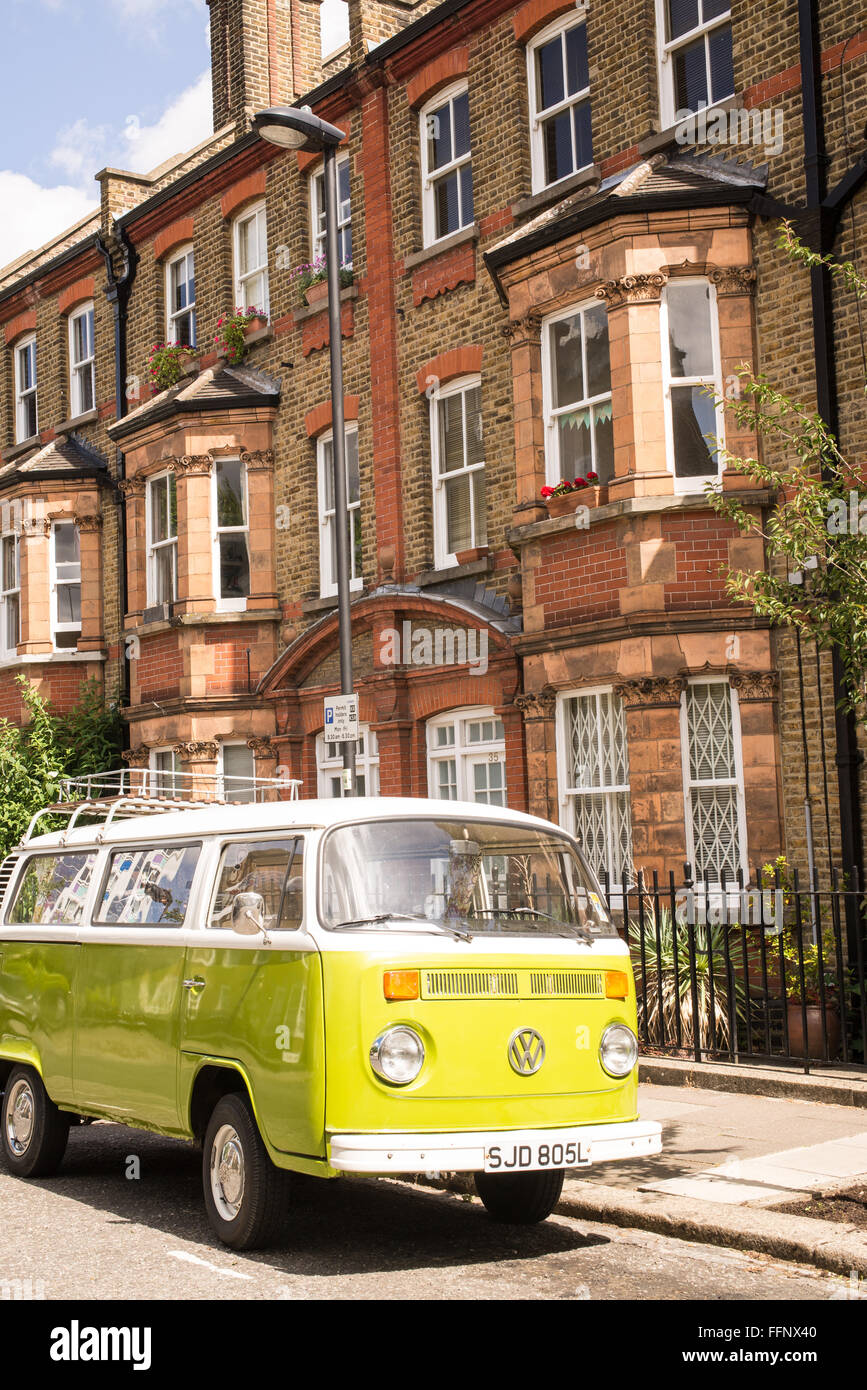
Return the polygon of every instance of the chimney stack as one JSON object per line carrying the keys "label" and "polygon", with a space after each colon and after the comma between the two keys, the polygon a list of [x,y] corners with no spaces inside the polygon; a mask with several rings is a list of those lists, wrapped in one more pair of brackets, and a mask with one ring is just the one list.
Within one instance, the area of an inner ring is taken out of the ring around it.
{"label": "chimney stack", "polygon": [[247,112],[278,105],[291,104],[321,81],[320,0],[208,0],[210,11],[211,54],[214,130],[220,130],[231,122],[241,134],[247,127]]}

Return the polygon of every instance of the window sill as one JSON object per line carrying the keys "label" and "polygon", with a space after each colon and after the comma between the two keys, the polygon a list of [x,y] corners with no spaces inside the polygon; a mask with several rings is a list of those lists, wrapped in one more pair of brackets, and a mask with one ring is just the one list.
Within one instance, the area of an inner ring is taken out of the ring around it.
{"label": "window sill", "polygon": [[170,617],[148,617],[154,610],[145,609],[141,621],[137,626],[125,626],[123,634],[124,639],[131,636],[149,636],[184,627],[203,627],[243,623],[274,622],[282,620],[282,614],[279,609],[243,610],[224,612],[211,611],[180,614]]}
{"label": "window sill", "polygon": [[[303,613],[310,613],[325,612],[331,609],[336,609],[338,605],[338,595],[336,594],[313,598],[302,601],[301,608]],[[363,585],[351,586],[350,593],[350,603],[363,593]]]}
{"label": "window sill", "polygon": [[511,209],[513,217],[517,219],[541,209],[591,185],[601,182],[602,175],[598,165],[594,164],[558,182],[512,204]]}
{"label": "window sill", "polygon": [[416,577],[415,582],[419,587],[430,587],[437,584],[449,582],[490,572],[493,567],[493,557],[489,555],[478,560],[462,565],[455,565],[444,568],[425,571]]}
{"label": "window sill", "polygon": [[107,651],[99,650],[80,652],[76,650],[63,650],[38,654],[10,655],[0,655],[0,670],[10,669],[18,666],[42,664],[48,664],[52,665],[71,662],[78,663],[99,661],[100,662],[107,660]]}
{"label": "window sill", "polygon": [[[328,311],[328,302],[327,296],[312,306],[302,305],[292,311],[292,317],[296,324]],[[340,297],[341,303],[358,298],[358,285],[354,283],[341,290]]]}
{"label": "window sill", "polygon": [[[686,123],[686,119],[660,131],[652,131],[637,143],[637,150],[643,158],[665,150],[676,144],[680,149],[695,148],[696,142],[691,140],[677,141],[677,133]],[[715,112],[724,112],[740,107],[743,101],[739,95],[734,95],[716,103],[711,107],[705,109],[705,118],[711,118]]]}
{"label": "window sill", "polygon": [[22,456],[27,453],[39,448],[41,445],[41,439],[39,434],[31,437],[27,440],[8,447],[0,452],[0,458],[4,462],[8,462]]}
{"label": "window sill", "polygon": [[[625,517],[675,511],[708,510],[709,505],[704,492],[670,493],[624,498],[590,509],[589,527]],[[510,528],[505,536],[507,544],[519,548],[537,539],[564,531],[576,530],[575,514],[571,512],[565,515],[529,522]],[[748,505],[768,505],[773,497],[768,488],[739,491],[738,501]]]}
{"label": "window sill", "polygon": [[404,270],[409,271],[453,249],[470,241],[474,242],[479,239],[479,227],[475,222],[466,227],[425,247],[421,251],[411,254],[404,259]]}
{"label": "window sill", "polygon": [[94,409],[79,415],[71,417],[59,423],[55,427],[55,435],[58,436],[69,432],[84,425],[97,422],[99,417],[97,409]]}

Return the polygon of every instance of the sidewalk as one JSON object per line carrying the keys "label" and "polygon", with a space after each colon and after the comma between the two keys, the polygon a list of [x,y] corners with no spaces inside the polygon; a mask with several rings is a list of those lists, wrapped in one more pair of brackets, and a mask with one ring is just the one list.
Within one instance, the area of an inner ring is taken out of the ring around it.
{"label": "sidewalk", "polygon": [[[645,1083],[639,1087],[639,1113],[643,1119],[656,1119],[663,1125],[663,1149],[660,1155],[634,1161],[594,1165],[583,1174],[573,1169],[564,1186],[561,1210],[572,1215],[661,1231],[691,1239],[744,1248],[815,1264],[844,1273],[867,1274],[867,1235],[854,1227],[771,1210],[779,1204],[849,1186],[867,1178],[867,1113],[848,1096],[845,1104],[824,1104],[813,1100]],[[847,1087],[865,1084],[847,1079]]]}

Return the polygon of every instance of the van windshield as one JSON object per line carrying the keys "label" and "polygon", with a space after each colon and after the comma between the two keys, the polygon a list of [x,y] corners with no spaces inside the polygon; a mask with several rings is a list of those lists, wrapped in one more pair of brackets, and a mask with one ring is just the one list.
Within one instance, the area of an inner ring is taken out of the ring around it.
{"label": "van windshield", "polygon": [[506,823],[474,822],[413,818],[403,821],[382,821],[335,828],[326,836],[323,861],[322,926],[334,930],[368,926],[388,930],[443,930],[474,935],[613,936],[617,933],[588,871],[565,836]]}

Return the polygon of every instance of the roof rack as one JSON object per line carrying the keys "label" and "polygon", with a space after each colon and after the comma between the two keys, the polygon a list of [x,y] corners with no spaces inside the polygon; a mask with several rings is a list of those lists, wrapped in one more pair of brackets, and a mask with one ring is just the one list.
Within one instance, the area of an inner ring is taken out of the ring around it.
{"label": "roof rack", "polygon": [[18,848],[23,848],[32,840],[37,824],[46,816],[69,817],[59,843],[65,845],[71,832],[82,817],[101,819],[101,827],[95,838],[101,840],[112,821],[124,817],[160,814],[181,810],[201,810],[204,806],[258,803],[281,800],[297,800],[302,782],[298,779],[267,778],[157,771],[151,769],[123,768],[60,781],[64,799],[45,806],[34,814]]}

